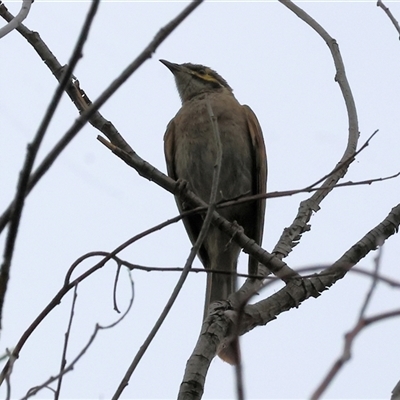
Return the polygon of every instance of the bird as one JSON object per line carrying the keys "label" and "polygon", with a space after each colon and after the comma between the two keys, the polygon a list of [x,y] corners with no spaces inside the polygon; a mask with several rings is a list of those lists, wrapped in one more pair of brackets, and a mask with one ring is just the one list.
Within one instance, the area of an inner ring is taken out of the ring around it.
{"label": "bird", "polygon": [[[161,61],[173,74],[182,105],[178,112],[168,124],[164,137],[164,150],[168,175],[175,180],[180,180],[186,183],[189,189],[205,202],[209,203],[217,154],[217,145],[207,106],[209,103],[218,125],[222,154],[216,202],[235,200],[248,196],[266,193],[267,171],[267,156],[261,127],[256,116],[249,106],[240,104],[235,97],[227,81],[214,70],[202,65],[189,63],[177,64],[162,59]],[[236,289],[236,277],[238,258],[242,248],[231,237],[211,224],[204,240],[198,252],[198,257],[207,271],[220,270],[229,274],[207,273],[207,280],[204,313],[204,319],[207,315],[209,306],[213,302],[226,300]],[[235,222],[242,227],[246,235],[260,245],[262,244],[266,198],[218,209],[217,211],[230,222]],[[183,222],[190,240],[194,245],[202,226],[204,215],[196,214],[184,217]],[[217,354],[225,361],[236,365],[238,356],[233,348],[228,349]],[[258,269],[258,261],[250,256],[248,264],[248,273],[256,276]],[[177,206],[181,213],[188,210],[190,206],[176,197]]]}

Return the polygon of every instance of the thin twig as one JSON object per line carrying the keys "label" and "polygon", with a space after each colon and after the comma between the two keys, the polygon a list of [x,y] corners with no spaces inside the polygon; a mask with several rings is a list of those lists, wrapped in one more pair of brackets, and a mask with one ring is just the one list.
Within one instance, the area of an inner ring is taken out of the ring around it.
{"label": "thin twig", "polygon": [[42,384],[30,389],[26,395],[20,400],[26,400],[36,394],[44,388],[52,389],[48,385],[55,381],[67,373],[72,371],[75,366],[78,362],[84,355],[91,346],[100,330],[105,330],[110,329],[114,327],[120,323],[128,314],[132,307],[134,299],[134,283],[130,274],[129,273],[129,278],[131,289],[131,297],[128,305],[126,309],[122,315],[118,319],[112,323],[108,325],[103,326],[97,323],[91,336],[86,344],[71,362],[68,366],[66,366],[57,376],[53,376],[48,379]]}
{"label": "thin twig", "polygon": [[[312,188],[308,186],[301,189],[297,189],[280,191],[270,192],[263,194],[259,194],[250,196],[242,197],[238,199],[225,201],[218,204],[216,209],[221,209],[227,207],[257,200],[265,198],[270,199],[286,197],[302,193],[307,193],[316,192],[320,190],[324,190],[324,188]],[[400,176],[400,171],[392,175],[379,178],[375,178],[359,181],[350,181],[339,183],[332,187],[332,189],[357,186],[370,185],[374,183],[381,182],[394,179]],[[198,212],[203,209],[199,208],[195,210]]]}
{"label": "thin twig", "polygon": [[315,391],[311,398],[315,400],[319,399],[331,383],[336,375],[338,374],[346,362],[350,360],[352,344],[355,337],[365,325],[366,318],[365,313],[367,308],[370,303],[373,294],[377,286],[381,259],[383,246],[380,246],[374,261],[374,270],[372,275],[372,279],[370,287],[366,295],[362,305],[360,311],[357,321],[353,329],[345,335],[345,341],[343,353],[333,365]]}
{"label": "thin twig", "polygon": [[[341,160],[332,171],[311,185],[310,184],[310,189],[314,187],[320,183],[326,180],[344,168],[348,167],[355,159],[357,155],[358,155],[364,150],[368,147],[370,142],[379,131],[380,130],[375,130],[360,148],[352,154],[349,155],[347,159]],[[336,185],[336,183],[334,187],[338,186]]]}
{"label": "thin twig", "polygon": [[[131,263],[116,256],[112,257],[121,265],[125,266],[131,270],[139,270],[147,272],[182,272],[184,267],[165,267],[147,266]],[[297,267],[295,270],[301,274],[302,278],[311,278],[315,276],[314,272],[320,272],[319,276],[328,275],[332,272],[324,272],[333,264],[321,264],[317,266]],[[277,277],[273,276],[254,275],[242,273],[235,273],[236,277],[256,279],[260,279],[262,278],[271,281],[271,283],[277,283],[281,282]],[[213,269],[212,272],[202,267],[198,268],[191,267],[190,273],[215,273],[224,275],[225,274],[233,274],[227,270]],[[400,281],[396,281],[388,277],[386,277],[380,274],[376,274],[377,278],[380,282],[385,283],[394,288],[400,288]],[[353,267],[348,271],[358,273],[367,277],[371,277],[375,276],[375,272],[371,272],[357,267]],[[101,252],[101,255],[105,256],[110,253]],[[97,256],[97,253],[91,253],[91,256]],[[267,285],[263,285],[264,288]]]}
{"label": "thin twig", "polygon": [[318,400],[322,395],[337,374],[346,362],[350,360],[352,347],[354,341],[358,335],[363,329],[372,324],[383,320],[391,318],[400,316],[400,309],[395,310],[379,314],[372,317],[360,319],[352,330],[346,333],[345,338],[345,342],[342,354],[334,363],[332,367],[324,379],[316,390],[309,399],[313,400]]}
{"label": "thin twig", "polygon": [[[54,297],[35,319],[23,334],[12,351],[6,364],[3,368],[0,374],[0,386],[12,371],[13,365],[18,358],[22,348],[28,339],[38,326],[49,314],[54,308],[58,306],[64,296],[73,288],[78,284],[100,269],[110,260],[114,259],[114,256],[135,242],[169,225],[171,220],[168,220],[136,235],[125,242],[109,253],[107,252],[96,252],[88,253],[78,258],[70,267],[66,274],[63,287],[58,291]],[[86,259],[93,256],[105,256],[102,260],[73,280],[71,280],[72,275],[76,268]],[[180,218],[179,216],[174,219]]]}
{"label": "thin twig", "polygon": [[374,269],[372,277],[371,285],[368,292],[367,293],[364,301],[360,311],[358,320],[360,320],[364,318],[367,309],[371,301],[373,295],[375,291],[377,285],[379,281],[378,277],[381,264],[381,263],[383,248],[384,247],[380,246],[374,259]]}
{"label": "thin twig", "polygon": [[[395,28],[400,35],[400,26],[398,22],[391,12],[388,7],[384,5],[384,3],[380,0],[377,1],[377,6],[381,8],[387,15],[392,22]],[[399,38],[400,40],[400,37]]]}
{"label": "thin twig", "polygon": [[65,70],[62,78],[55,92],[32,143],[28,145],[27,152],[24,164],[19,176],[17,191],[14,198],[10,225],[6,240],[3,259],[0,272],[0,330],[1,328],[2,314],[5,296],[7,288],[11,265],[14,249],[25,199],[29,186],[31,171],[43,138],[51,121],[63,93],[73,71],[82,55],[82,51],[99,4],[99,0],[94,0],[89,10],[76,44],[71,56],[69,64]]}
{"label": "thin twig", "polygon": [[70,316],[66,333],[65,332],[65,337],[59,373],[59,378],[57,383],[57,387],[55,393],[54,400],[58,400],[60,395],[63,375],[64,376],[63,372],[67,363],[66,356],[67,358],[67,352],[69,340],[71,332],[73,319],[75,311],[75,305],[76,305],[78,285],[76,285],[74,289],[72,302],[71,305]]}
{"label": "thin twig", "polygon": [[113,301],[114,309],[117,313],[121,313],[120,312],[117,302],[117,287],[119,279],[121,268],[123,264],[118,261],[116,257],[113,258],[117,261],[117,265],[114,282],[113,293]]}

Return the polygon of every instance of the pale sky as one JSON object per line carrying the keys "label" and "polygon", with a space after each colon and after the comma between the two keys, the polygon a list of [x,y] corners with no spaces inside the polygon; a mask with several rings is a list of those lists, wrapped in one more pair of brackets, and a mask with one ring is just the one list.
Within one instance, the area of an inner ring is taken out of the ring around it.
{"label": "pale sky", "polygon": [[[213,68],[227,80],[239,101],[252,107],[263,128],[269,163],[268,190],[273,191],[301,188],[319,179],[333,169],[345,149],[348,129],[347,116],[328,46],[315,32],[279,2],[206,2],[187,18],[127,82],[99,111],[114,125],[139,155],[164,172],[163,136],[167,124],[181,106],[172,75],[158,60],[199,63]],[[95,139],[99,132],[89,125],[82,130],[26,200],[4,310],[0,353],[14,346],[21,335],[61,287],[68,267],[80,256],[94,250],[110,251],[136,234],[178,214],[173,197],[153,183],[142,178]],[[400,171],[400,74],[400,51],[397,31],[375,2],[310,2],[297,3],[337,39],[358,110],[361,145],[377,128],[379,133],[351,166],[344,182],[384,177]],[[308,399],[343,349],[343,335],[353,327],[370,283],[369,279],[351,273],[315,300],[311,299],[265,326],[256,328],[241,339],[246,397],[261,399]],[[27,144],[31,141],[58,83],[22,35],[15,31],[0,40],[0,124],[3,139],[0,161],[0,210],[4,209],[12,199]],[[65,375],[61,398],[107,399],[112,396],[128,366],[151,329],[179,277],[178,273],[133,271],[135,298],[132,310],[117,328],[100,332],[98,339],[71,373]],[[169,22],[188,3],[162,1],[158,2],[112,1],[102,2],[74,76],[93,101],[145,47],[163,25]],[[311,230],[285,261],[293,268],[331,264],[384,218],[399,201],[399,179],[375,184],[334,190],[311,220]],[[202,319],[206,274],[191,274],[168,318],[148,350],[124,392],[123,398],[141,399],[174,398],[178,392],[186,363],[196,342]],[[399,318],[373,325],[361,333],[353,348],[352,358],[330,386],[324,399],[387,399],[400,377]],[[58,372],[72,296],[71,292],[30,337],[16,362],[11,381],[13,398],[20,398],[30,389]],[[25,26],[38,32],[62,65],[68,62],[90,2],[34,1]],[[71,361],[89,339],[96,323],[108,325],[119,317],[113,310],[112,296],[115,266],[111,263],[80,285],[67,359]],[[183,266],[191,247],[181,222],[139,241],[121,254],[129,262],[151,266]],[[268,201],[263,247],[271,252],[284,228],[292,223],[300,203],[308,194]],[[234,369],[216,357],[207,375],[204,399],[234,398]],[[78,117],[76,108],[65,95],[45,138],[39,156],[39,162]],[[400,292],[379,284],[367,316],[399,308]],[[400,238],[395,235],[384,246],[381,274],[398,280]],[[129,297],[127,271],[122,271],[118,294],[120,309],[124,309]],[[376,252],[361,261],[360,266],[371,270]],[[400,20],[400,2],[387,2],[392,12]],[[20,2],[4,1],[14,15],[19,10]],[[259,296],[263,298],[283,287],[277,283]],[[240,258],[241,272],[246,272],[247,258],[243,253]],[[43,390],[36,398],[53,398],[50,390]],[[86,261],[79,273],[95,263]],[[5,386],[0,389],[0,398],[5,396]]]}

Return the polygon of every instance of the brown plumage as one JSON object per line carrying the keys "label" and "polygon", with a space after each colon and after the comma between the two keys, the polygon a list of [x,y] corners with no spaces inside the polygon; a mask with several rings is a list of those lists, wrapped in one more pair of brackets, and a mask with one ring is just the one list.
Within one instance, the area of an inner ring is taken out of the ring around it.
{"label": "brown plumage", "polygon": [[[222,163],[217,198],[218,202],[266,192],[267,167],[265,147],[260,125],[255,115],[248,106],[240,104],[234,96],[231,88],[223,78],[210,68],[188,63],[179,65],[164,60],[160,60],[174,75],[178,91],[182,101],[182,107],[168,125],[164,138],[165,152],[168,174],[175,180],[179,178],[187,181],[190,189],[204,201],[209,202],[215,161],[217,156],[215,140],[207,108],[207,98],[217,119],[222,147]],[[220,300],[226,300],[230,294],[236,290],[236,271],[238,258],[241,248],[227,235],[211,224],[206,238],[197,255],[206,269],[230,271],[233,275],[221,274],[207,274],[205,317],[210,303]],[[263,233],[265,206],[265,199],[218,210],[228,221],[235,221],[244,228],[245,234],[261,245]],[[184,219],[185,228],[192,243],[196,240],[201,228],[203,220],[202,215],[194,215]],[[258,261],[250,257],[248,267],[250,274],[257,274]],[[221,357],[231,363],[235,363],[236,355],[219,353]],[[185,205],[176,199],[180,211],[185,210]]]}

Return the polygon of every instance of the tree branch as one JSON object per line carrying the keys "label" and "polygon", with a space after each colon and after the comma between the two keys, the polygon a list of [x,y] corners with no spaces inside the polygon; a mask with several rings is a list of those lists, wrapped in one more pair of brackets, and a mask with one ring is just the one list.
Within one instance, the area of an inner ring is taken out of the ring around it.
{"label": "tree branch", "polygon": [[[349,270],[371,251],[384,243],[389,237],[398,232],[400,224],[400,204],[391,210],[387,217],[347,251],[332,265],[320,273],[302,281],[296,279],[291,281],[283,288],[268,298],[252,305],[246,306],[240,322],[240,334],[244,334],[258,326],[265,325],[275,319],[280,314],[293,308],[297,308],[306,300],[311,297],[317,297],[323,292],[327,290],[340,279],[344,277]],[[210,363],[218,348],[234,329],[233,319],[231,313],[229,301],[214,303],[214,312],[207,317],[203,324],[201,334],[193,353],[188,361],[180,392],[178,399],[191,400],[197,400],[202,397],[198,395],[203,391],[206,373]],[[199,354],[205,354],[205,350],[208,357],[203,357],[201,364],[196,360]],[[194,365],[201,368],[193,369]]]}
{"label": "tree branch", "polygon": [[8,22],[9,23],[1,28],[0,29],[0,38],[1,38],[5,36],[13,30],[17,28],[27,16],[29,13],[31,5],[33,2],[33,0],[23,0],[22,3],[20,12],[13,19]]}
{"label": "tree branch", "polygon": [[28,145],[27,152],[23,167],[20,173],[16,193],[13,202],[12,210],[10,214],[11,221],[5,245],[3,262],[1,266],[0,275],[0,328],[1,330],[2,314],[8,282],[13,254],[23,208],[29,185],[32,168],[44,136],[61,98],[67,84],[74,69],[82,55],[82,51],[99,4],[99,0],[94,0],[89,10],[76,44],[71,56],[69,65],[65,70],[36,134],[31,144]]}
{"label": "tree branch", "polygon": [[120,396],[127,385],[132,375],[147,349],[163,323],[174,303],[190,271],[193,262],[209,230],[212,220],[213,213],[215,209],[217,195],[217,191],[219,184],[222,159],[222,148],[220,140],[220,135],[218,125],[215,119],[213,111],[208,101],[207,105],[215,141],[217,153],[216,158],[210,197],[210,204],[198,236],[191,250],[180,277],[169,299],[157,321],[137,353],[114,394],[111,400],[117,400]]}
{"label": "tree branch", "polygon": [[[193,0],[187,7],[165,26],[159,30],[154,38],[132,63],[128,65],[125,69],[103,92],[93,103],[86,101],[87,97],[79,87],[79,83],[75,80],[70,80],[67,89],[68,95],[72,98],[74,103],[80,111],[81,115],[48,154],[37,168],[31,175],[28,184],[26,194],[27,195],[47,171],[60,154],[88,121],[94,126],[102,132],[114,143],[128,151],[133,151],[127,144],[112,124],[101,116],[98,110],[143,63],[155,52],[158,47],[185,18],[201,4],[204,0]],[[37,33],[31,31],[22,24],[17,30],[22,34],[35,49],[59,81],[61,78],[63,69],[57,60],[41,39]],[[12,202],[0,218],[0,231],[2,231],[10,219],[11,213],[15,204]],[[4,5],[0,3],[0,14],[4,19],[9,20],[13,18]]]}
{"label": "tree branch", "polygon": [[[229,222],[216,211],[213,211],[213,224],[227,234],[243,248],[244,252],[250,254],[261,263],[267,266],[270,271],[285,282],[295,278],[300,276],[276,256],[268,252],[255,243],[255,241],[245,235],[242,229],[239,229],[237,224]],[[98,139],[110,149],[115,154],[138,172],[142,176],[152,181],[195,207],[202,207],[207,208],[208,204],[199,198],[192,192],[186,188],[183,191],[181,186],[175,181],[158,170],[150,164],[141,158],[133,151],[129,153],[107,141],[99,135]]]}
{"label": "tree branch", "polygon": [[[391,12],[389,8],[386,5],[385,7],[384,3],[380,0],[377,1],[377,6],[381,8],[387,15],[393,24],[395,28],[399,34],[400,36],[400,26],[398,22]],[[399,38],[400,40],[400,37]]]}
{"label": "tree branch", "polygon": [[349,133],[347,145],[344,153],[341,159],[335,168],[336,172],[328,176],[328,177],[317,192],[308,199],[300,203],[298,213],[290,227],[286,228],[274,249],[272,252],[282,258],[286,257],[300,240],[302,234],[310,229],[308,224],[313,212],[319,211],[319,205],[323,200],[332,190],[336,183],[347,173],[348,164],[346,161],[352,158],[356,150],[359,134],[357,113],[355,104],[351,89],[346,76],[344,64],[337,43],[320,24],[300,8],[289,0],[278,0],[288,8],[317,32],[326,43],[330,49],[336,70],[336,74],[335,79],[339,84],[345,103],[348,115]]}

